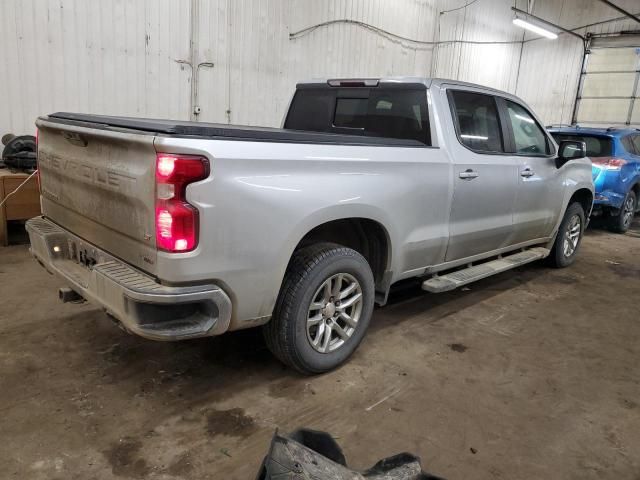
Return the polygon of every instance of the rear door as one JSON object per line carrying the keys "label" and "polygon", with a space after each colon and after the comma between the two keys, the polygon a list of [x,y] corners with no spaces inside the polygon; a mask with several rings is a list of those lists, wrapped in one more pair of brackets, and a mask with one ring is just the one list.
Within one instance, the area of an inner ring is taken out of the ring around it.
{"label": "rear door", "polygon": [[508,132],[506,144],[507,151],[511,153],[513,163],[518,166],[518,184],[513,213],[514,228],[512,242],[519,243],[550,236],[562,209],[564,190],[561,174],[555,163],[555,148],[542,126],[525,106],[509,99],[499,98],[498,103],[503,112]]}
{"label": "rear door", "polygon": [[513,207],[517,189],[518,166],[512,157],[504,152],[504,126],[499,114],[496,98],[492,95],[476,91],[448,89],[447,94],[458,142],[451,142],[454,187],[450,220],[450,236],[445,261],[452,261],[495,250],[510,244],[513,230]]}
{"label": "rear door", "polygon": [[155,162],[154,135],[143,132],[109,130],[64,122],[39,119],[37,123],[38,129],[38,162],[40,178],[42,211],[45,216],[90,243],[150,273],[154,273],[156,256],[155,239]]}

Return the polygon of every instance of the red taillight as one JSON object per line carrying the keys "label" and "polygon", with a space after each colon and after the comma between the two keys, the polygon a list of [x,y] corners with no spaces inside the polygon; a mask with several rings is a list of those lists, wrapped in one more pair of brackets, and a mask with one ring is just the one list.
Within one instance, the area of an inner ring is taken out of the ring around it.
{"label": "red taillight", "polygon": [[161,153],[157,155],[156,170],[156,178],[158,183],[174,184],[180,184],[184,185],[206,178],[209,170],[208,161],[206,158],[197,156],[177,155]]}
{"label": "red taillight", "polygon": [[591,159],[593,164],[605,169],[612,170],[618,170],[622,168],[627,162],[626,160],[620,158],[612,157],[592,157]]}
{"label": "red taillight", "polygon": [[156,244],[158,249],[170,252],[187,252],[196,248],[198,241],[198,210],[187,202],[185,197],[187,185],[194,182],[205,179],[209,173],[209,164],[206,158],[198,156],[158,153],[156,160],[156,210],[155,214],[156,234]]}
{"label": "red taillight", "polygon": [[609,168],[620,168],[626,164],[627,162],[626,160],[618,158],[612,158],[609,162]]}

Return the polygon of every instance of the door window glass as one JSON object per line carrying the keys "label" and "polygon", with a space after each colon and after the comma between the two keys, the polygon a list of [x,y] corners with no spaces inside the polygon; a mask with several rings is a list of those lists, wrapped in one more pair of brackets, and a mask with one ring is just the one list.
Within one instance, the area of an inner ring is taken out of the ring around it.
{"label": "door window glass", "polygon": [[546,135],[542,129],[528,111],[521,106],[513,102],[506,100],[507,109],[512,127],[515,141],[516,153],[535,155],[545,155],[549,154],[549,147]]}
{"label": "door window glass", "polygon": [[452,91],[451,95],[453,100],[456,116],[458,135],[461,142],[472,150],[487,152],[504,152],[503,142],[497,108],[494,97],[488,95],[462,91]]}

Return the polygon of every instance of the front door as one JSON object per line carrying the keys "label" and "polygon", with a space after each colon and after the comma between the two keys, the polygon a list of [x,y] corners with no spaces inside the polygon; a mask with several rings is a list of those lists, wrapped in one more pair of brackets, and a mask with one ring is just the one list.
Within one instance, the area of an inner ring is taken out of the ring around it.
{"label": "front door", "polygon": [[450,217],[450,236],[445,261],[453,261],[492,251],[511,244],[513,229],[513,209],[518,181],[518,165],[511,155],[505,154],[504,141],[504,126],[500,120],[496,99],[493,95],[473,91],[450,89],[448,95],[456,134],[460,143],[452,144],[453,180],[453,196]]}
{"label": "front door", "polygon": [[514,229],[512,240],[514,244],[549,237],[557,222],[563,200],[564,189],[561,184],[562,180],[560,173],[555,164],[555,150],[548,136],[535,118],[524,106],[507,99],[499,99],[499,106],[505,110],[504,118],[508,119],[507,149],[513,154],[512,160],[518,167],[518,185],[513,214]]}

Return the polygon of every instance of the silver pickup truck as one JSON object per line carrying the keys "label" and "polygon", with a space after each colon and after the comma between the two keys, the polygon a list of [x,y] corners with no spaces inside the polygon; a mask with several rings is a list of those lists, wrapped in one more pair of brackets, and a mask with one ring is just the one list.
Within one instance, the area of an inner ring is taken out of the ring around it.
{"label": "silver pickup truck", "polygon": [[62,113],[38,118],[38,157],[43,215],[27,222],[32,254],[47,270],[60,276],[74,293],[102,307],[127,330],[153,340],[174,340],[217,335],[228,331],[263,325],[267,345],[280,360],[304,373],[321,373],[342,364],[363,340],[375,304],[384,305],[392,283],[419,276],[426,291],[441,292],[546,257],[558,268],[573,263],[593,201],[591,166],[581,142],[561,142],[559,148],[524,102],[513,95],[480,86],[441,79],[401,78],[330,80],[298,84],[281,129]]}

